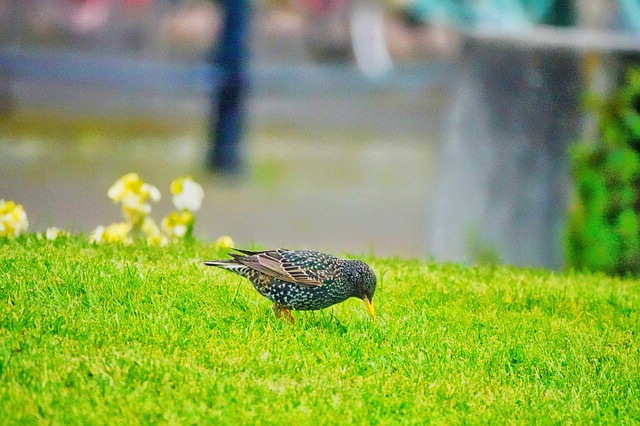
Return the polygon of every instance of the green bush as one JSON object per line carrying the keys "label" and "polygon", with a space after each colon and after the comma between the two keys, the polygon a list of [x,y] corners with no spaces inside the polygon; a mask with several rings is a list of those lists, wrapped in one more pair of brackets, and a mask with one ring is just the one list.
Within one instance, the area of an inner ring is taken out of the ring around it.
{"label": "green bush", "polygon": [[591,98],[588,103],[599,119],[597,141],[579,144],[570,151],[576,191],[576,198],[570,212],[567,241],[567,260],[572,267],[622,275],[627,274],[639,275],[640,271],[640,237],[639,232],[640,192],[640,69],[631,69],[624,86],[607,99]]}

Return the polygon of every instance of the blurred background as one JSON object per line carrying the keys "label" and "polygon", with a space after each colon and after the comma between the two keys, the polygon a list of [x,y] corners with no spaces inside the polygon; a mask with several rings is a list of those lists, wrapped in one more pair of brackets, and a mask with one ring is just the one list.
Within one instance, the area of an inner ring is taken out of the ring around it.
{"label": "blurred background", "polygon": [[640,2],[629,0],[263,0],[250,1],[158,0],[0,0],[0,197],[24,204],[33,232],[56,226],[80,233],[120,220],[120,209],[105,196],[110,185],[126,172],[135,172],[162,191],[163,198],[151,214],[158,220],[171,209],[169,182],[188,173],[206,189],[203,207],[197,214],[195,235],[206,240],[229,234],[238,246],[288,247],[470,262],[497,262],[554,268],[563,266],[563,231],[572,194],[567,151],[571,145],[594,134],[598,121],[582,108],[581,100],[586,92],[605,94],[619,86],[627,64],[635,62],[640,41]]}

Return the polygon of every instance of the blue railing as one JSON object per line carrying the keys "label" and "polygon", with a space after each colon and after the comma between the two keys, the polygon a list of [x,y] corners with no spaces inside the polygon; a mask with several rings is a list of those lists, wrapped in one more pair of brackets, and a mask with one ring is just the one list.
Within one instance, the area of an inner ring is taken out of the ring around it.
{"label": "blue railing", "polygon": [[0,48],[0,71],[10,78],[30,79],[42,81],[54,81],[61,84],[89,84],[120,89],[150,90],[160,92],[188,92],[196,94],[204,94],[210,92],[220,73],[206,64],[186,64],[162,62],[137,57],[111,54],[107,55],[65,50],[54,50],[18,47]]}

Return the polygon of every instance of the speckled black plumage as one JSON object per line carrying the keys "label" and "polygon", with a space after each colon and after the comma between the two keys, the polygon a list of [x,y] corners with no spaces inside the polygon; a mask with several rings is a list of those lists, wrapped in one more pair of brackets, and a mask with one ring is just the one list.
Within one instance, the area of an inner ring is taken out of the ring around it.
{"label": "speckled black plumage", "polygon": [[331,255],[315,251],[278,249],[259,252],[236,250],[240,253],[230,253],[231,259],[205,262],[206,265],[223,268],[249,279],[259,293],[274,302],[274,310],[278,315],[282,310],[289,315],[287,309],[302,310],[315,310],[322,309],[343,301],[351,297],[357,297],[364,301],[372,316],[374,315],[372,301],[376,286],[376,277],[370,267],[360,260],[344,260]]}

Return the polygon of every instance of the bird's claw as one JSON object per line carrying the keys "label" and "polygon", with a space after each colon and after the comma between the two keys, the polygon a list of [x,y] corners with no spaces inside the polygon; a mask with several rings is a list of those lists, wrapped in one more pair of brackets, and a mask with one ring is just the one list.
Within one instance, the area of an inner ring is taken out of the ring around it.
{"label": "bird's claw", "polygon": [[273,305],[272,309],[277,318],[282,318],[284,317],[293,324],[295,324],[295,319],[289,311],[285,307],[277,303]]}

